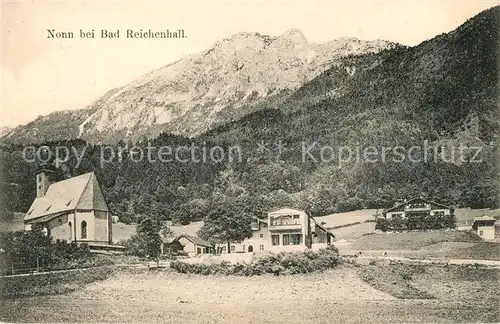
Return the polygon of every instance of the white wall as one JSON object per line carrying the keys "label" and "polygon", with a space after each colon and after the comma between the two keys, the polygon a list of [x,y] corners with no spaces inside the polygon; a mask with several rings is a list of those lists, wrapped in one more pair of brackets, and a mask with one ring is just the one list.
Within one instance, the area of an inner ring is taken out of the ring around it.
{"label": "white wall", "polygon": [[[306,245],[307,247],[307,240],[310,240],[309,233],[309,216],[305,212],[305,211],[288,208],[284,208],[279,210],[268,213],[268,223],[270,228],[269,232],[269,236],[268,240],[269,250],[274,252],[279,251],[298,251],[303,250]],[[291,245],[283,246],[283,234],[291,234],[291,232],[287,231],[287,226],[279,226],[271,229],[272,219],[283,215],[299,215],[300,220],[299,221],[301,227],[297,229],[302,235],[302,242],[298,245]],[[272,235],[280,235],[280,240],[279,245],[272,245]]]}
{"label": "white wall", "polygon": [[108,219],[108,212],[100,211],[95,210],[97,211],[94,211],[95,218],[94,223],[94,240],[99,241],[107,242],[109,237],[109,232],[110,222]]}
{"label": "white wall", "polygon": [[430,214],[433,215],[440,212],[444,212],[444,215],[450,215],[450,209],[434,209],[436,210],[431,210]]}
{"label": "white wall", "polygon": [[[262,222],[259,222],[259,230],[254,230],[251,237],[245,240],[240,243],[232,243],[229,245],[235,247],[234,251],[230,252],[239,253],[248,253],[249,246],[253,246],[253,252],[266,251],[269,245],[269,236],[268,225]],[[218,247],[223,249],[222,253],[228,253],[227,248],[227,243],[222,244],[216,244],[215,250],[218,251]],[[260,247],[262,245],[264,246],[264,250],[261,250]]]}
{"label": "white wall", "polygon": [[268,250],[275,253],[284,252],[301,252],[306,250],[308,248],[304,245],[277,245],[275,246],[270,246]]}
{"label": "white wall", "polygon": [[[45,225],[50,231],[51,235],[54,240],[65,240],[70,242],[75,240],[75,231],[76,233],[76,241],[107,243],[109,242],[110,229],[110,225],[107,212],[93,211],[76,211],[76,218],[74,213],[70,213],[56,217],[46,223]],[[82,235],[81,226],[82,221],[86,221],[87,225],[87,236],[84,240],[81,236]],[[32,226],[31,224],[25,224],[25,230],[31,230]]]}
{"label": "white wall", "polygon": [[401,214],[402,219],[403,218],[405,217],[405,213],[403,212],[388,212],[386,215],[386,219],[391,219],[394,215]]}
{"label": "white wall", "polygon": [[477,233],[482,239],[487,240],[491,240],[495,239],[495,233],[494,226],[483,226],[477,228]]}
{"label": "white wall", "polygon": [[46,224],[48,229],[49,229],[53,240],[64,240],[68,241],[71,240],[70,233],[71,235],[71,229],[69,228],[68,221],[68,215],[61,215],[51,220]]}
{"label": "white wall", "polygon": [[180,243],[184,246],[183,251],[187,253],[195,253],[195,245],[191,241],[184,237],[182,237],[179,239],[179,243]]}
{"label": "white wall", "polygon": [[317,251],[321,249],[329,247],[327,243],[313,243],[311,247],[311,248],[313,251]]}
{"label": "white wall", "polygon": [[[95,228],[94,216],[93,211],[87,211],[83,212],[81,211],[77,211],[72,223],[76,226],[76,240],[85,242],[86,241],[94,241],[95,239],[94,226]],[[86,238],[82,238],[82,223],[84,220],[87,224],[87,234]]]}

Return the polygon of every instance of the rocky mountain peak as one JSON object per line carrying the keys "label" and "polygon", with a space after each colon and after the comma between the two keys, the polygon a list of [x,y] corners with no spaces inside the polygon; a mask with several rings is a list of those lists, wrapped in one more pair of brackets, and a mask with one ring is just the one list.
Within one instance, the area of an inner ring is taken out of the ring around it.
{"label": "rocky mountain peak", "polygon": [[291,29],[287,31],[280,37],[283,39],[289,40],[290,41],[296,44],[307,44],[307,40],[301,31],[297,29]]}
{"label": "rocky mountain peak", "polygon": [[79,113],[78,118],[72,117],[76,125],[71,133],[78,137],[95,142],[106,141],[114,141],[118,138],[126,138],[132,140],[146,136],[154,136],[161,132],[167,132],[189,136],[195,136],[217,126],[240,118],[255,110],[287,91],[294,91],[327,69],[343,56],[378,52],[386,47],[359,40],[350,45],[342,41],[334,41],[323,44],[309,43],[300,30],[292,28],[280,36],[270,36],[252,32],[240,32],[217,42],[210,48],[200,53],[190,55],[180,60],[148,73],[123,87],[110,91],[92,104],[86,112]]}

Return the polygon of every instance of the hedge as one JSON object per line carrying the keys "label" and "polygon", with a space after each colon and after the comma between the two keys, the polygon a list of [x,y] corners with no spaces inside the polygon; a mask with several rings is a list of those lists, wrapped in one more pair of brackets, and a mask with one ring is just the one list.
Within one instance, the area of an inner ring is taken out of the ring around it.
{"label": "hedge", "polygon": [[390,219],[381,218],[377,219],[376,226],[375,228],[384,232],[389,231],[421,230],[440,229],[451,229],[456,228],[456,217],[453,215],[424,215],[410,215],[404,218],[400,217],[393,217]]}
{"label": "hedge", "polygon": [[331,246],[316,252],[309,250],[304,252],[271,254],[266,255],[256,258],[250,263],[241,263],[231,264],[226,261],[219,264],[192,264],[180,261],[172,261],[169,266],[174,270],[180,273],[198,274],[205,275],[227,275],[248,276],[268,274],[272,274],[276,275],[283,274],[291,274],[308,273],[316,271],[322,271],[327,269],[334,268],[341,263],[338,251],[335,247]]}

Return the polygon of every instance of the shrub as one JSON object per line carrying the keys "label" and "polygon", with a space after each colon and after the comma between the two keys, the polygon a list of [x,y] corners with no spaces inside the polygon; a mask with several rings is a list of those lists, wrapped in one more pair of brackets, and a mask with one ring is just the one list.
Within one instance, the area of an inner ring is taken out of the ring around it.
{"label": "shrub", "polygon": [[266,274],[289,274],[308,273],[316,271],[321,271],[335,267],[340,264],[341,260],[339,256],[338,251],[335,247],[331,246],[317,252],[309,250],[298,253],[290,253],[268,254],[255,259],[250,263],[237,263],[233,265],[226,261],[219,264],[190,264],[180,261],[172,261],[169,266],[174,270],[180,273],[185,273],[207,275],[226,275],[249,276]]}
{"label": "shrub", "polygon": [[0,274],[12,274],[12,268],[18,272],[26,272],[38,268],[45,270],[51,270],[70,269],[100,265],[110,265],[105,260],[99,259],[91,253],[88,246],[84,244],[78,245],[75,243],[58,242],[54,243],[50,237],[45,235],[39,228],[35,228],[31,231],[23,232],[25,231],[7,233],[0,235],[0,244],[4,250],[0,255]]}
{"label": "shrub", "polygon": [[411,215],[405,218],[398,217],[394,217],[390,219],[380,218],[377,219],[375,229],[380,230],[384,232],[389,231],[420,230],[441,229],[450,229],[456,228],[456,217],[453,215],[435,215],[431,216],[427,215]]}

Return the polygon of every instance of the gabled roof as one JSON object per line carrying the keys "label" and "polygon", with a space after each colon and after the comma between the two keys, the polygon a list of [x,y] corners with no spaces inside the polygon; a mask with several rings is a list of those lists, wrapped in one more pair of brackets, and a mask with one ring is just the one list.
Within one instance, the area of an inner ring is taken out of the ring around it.
{"label": "gabled roof", "polygon": [[495,218],[490,216],[485,215],[483,216],[482,216],[474,218],[474,222],[479,221],[498,221]]}
{"label": "gabled roof", "polygon": [[43,217],[77,209],[108,211],[109,210],[94,172],[90,172],[85,174],[61,181],[50,184],[46,193],[43,197],[35,198],[24,219],[25,222],[34,220]]}
{"label": "gabled roof", "polygon": [[286,206],[282,206],[284,207],[274,208],[272,209],[267,212],[267,214],[273,213],[277,212],[281,210],[288,209],[300,212],[305,212],[305,211],[300,209]]}
{"label": "gabled roof", "polygon": [[310,220],[312,220],[315,224],[317,226],[326,232],[330,234],[334,237],[336,236],[328,229],[315,220],[314,218],[310,216]]}
{"label": "gabled roof", "polygon": [[257,221],[258,222],[263,223],[267,225],[268,225],[268,222],[267,221],[254,216],[253,219]]}
{"label": "gabled roof", "polygon": [[194,244],[202,246],[211,247],[213,247],[213,245],[206,241],[198,237],[182,234],[181,234],[174,240],[178,240],[183,237],[184,237],[190,241]]}
{"label": "gabled roof", "polygon": [[383,212],[386,213],[399,208],[415,201],[420,200],[418,201],[423,201],[427,203],[436,205],[442,207],[446,209],[451,209],[451,207],[438,203],[428,200],[421,198],[412,198],[412,199],[388,209]]}

